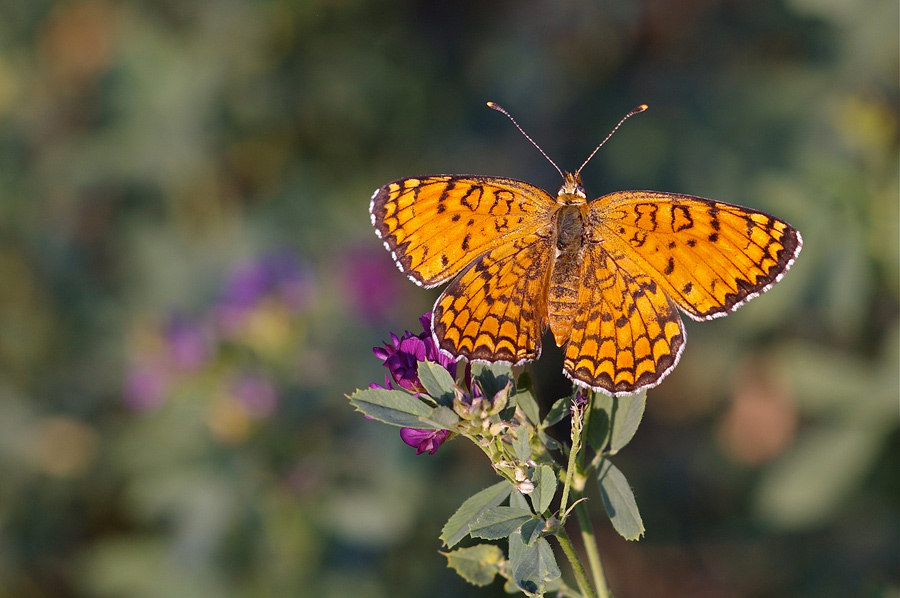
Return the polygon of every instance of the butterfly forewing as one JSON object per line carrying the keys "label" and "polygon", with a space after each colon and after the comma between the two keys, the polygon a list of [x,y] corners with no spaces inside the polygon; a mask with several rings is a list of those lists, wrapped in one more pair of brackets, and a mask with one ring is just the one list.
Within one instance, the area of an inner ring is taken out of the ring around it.
{"label": "butterfly forewing", "polygon": [[441,175],[399,179],[378,189],[373,196],[370,207],[373,225],[400,269],[419,285],[430,287],[446,282],[468,265],[476,257],[510,240],[527,235],[547,224],[551,208],[556,205],[555,199],[541,189],[520,181],[490,177]]}
{"label": "butterfly forewing", "polygon": [[633,393],[656,384],[675,366],[683,349],[685,336],[681,320],[676,310],[654,279],[643,273],[627,255],[609,251],[604,243],[589,243],[585,248],[577,313],[568,342],[565,347],[564,373],[578,383],[614,395]]}
{"label": "butterfly forewing", "polygon": [[728,204],[685,195],[642,191],[613,193],[591,203],[593,234],[630,257],[638,269],[650,275],[687,314],[696,319],[709,319],[727,314],[767,289],[780,279],[799,253],[802,243],[799,233],[785,222],[764,213]]}
{"label": "butterfly forewing", "polygon": [[537,232],[516,238],[479,257],[444,292],[435,304],[433,323],[435,336],[441,349],[453,357],[515,363],[536,359],[540,354],[541,335],[547,324],[547,285],[553,248],[550,237],[552,232],[548,225]]}

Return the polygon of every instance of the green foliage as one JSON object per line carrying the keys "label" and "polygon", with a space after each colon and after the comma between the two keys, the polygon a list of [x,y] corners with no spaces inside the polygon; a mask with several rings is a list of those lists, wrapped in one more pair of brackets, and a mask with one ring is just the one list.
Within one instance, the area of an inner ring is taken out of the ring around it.
{"label": "green foliage", "polygon": [[552,550],[546,539],[541,538],[529,545],[525,543],[520,532],[515,530],[509,537],[509,557],[512,579],[518,588],[530,595],[542,595],[547,589],[547,584],[559,578],[561,574]]}
{"label": "green foliage", "polygon": [[[571,492],[579,499],[583,481],[595,474],[603,502],[615,529],[627,539],[637,539],[643,534],[644,528],[628,483],[623,474],[606,458],[614,449],[598,451],[587,466],[577,465],[585,461],[584,456],[569,455],[565,473],[562,466],[549,458],[550,450],[541,440],[547,437],[546,424],[561,420],[563,409],[557,404],[555,412],[535,428],[535,423],[541,421],[539,414],[528,416],[520,403],[511,411],[489,403],[485,398],[468,397],[461,389],[452,409],[464,418],[452,429],[477,443],[490,459],[494,469],[509,480],[479,492],[465,501],[444,526],[440,539],[450,547],[467,537],[490,540],[507,540],[509,548],[508,559],[499,569],[493,561],[488,565],[477,558],[450,564],[465,578],[485,582],[499,572],[517,589],[529,595],[542,595],[553,581],[560,588],[568,587],[560,579],[561,573],[551,546],[546,538],[555,537],[573,568],[580,591],[594,594],[564,531],[565,523],[572,511],[565,502]],[[572,443],[568,451],[584,450],[580,435],[585,433],[583,419],[587,413],[607,421],[606,431],[617,451],[633,437],[643,413],[644,395],[611,399],[588,393],[588,401],[572,411]],[[497,373],[480,370],[478,376],[489,376],[485,386],[495,383],[499,390],[493,399],[505,404],[511,386],[508,382],[492,382]],[[551,512],[561,476],[565,479],[558,512]],[[529,379],[517,383],[517,397],[530,392]],[[593,579],[603,579],[602,571],[593,570]],[[582,529],[592,529],[589,521],[581,520]],[[595,569],[599,562],[595,559],[589,564]],[[536,429],[544,433],[535,436]]]}
{"label": "green foliage", "polygon": [[598,475],[598,481],[605,509],[616,531],[628,540],[636,540],[643,536],[645,530],[630,486],[624,475],[609,460],[603,459]]}
{"label": "green foliage", "polygon": [[529,496],[531,500],[535,513],[543,513],[548,509],[556,491],[557,485],[557,474],[551,466],[544,464],[537,468],[533,475],[533,479],[535,486],[533,491]]}
{"label": "green foliage", "polygon": [[459,416],[450,408],[440,405],[433,410],[429,415],[419,417],[420,424],[416,427],[453,430],[460,420]]}
{"label": "green foliage", "polygon": [[430,416],[435,410],[419,399],[403,391],[370,388],[356,391],[350,398],[350,402],[359,411],[367,416],[387,424],[404,427],[415,427],[420,428],[429,427],[422,419]]}
{"label": "green foliage", "polygon": [[519,427],[513,443],[514,454],[521,462],[527,462],[531,457],[531,442],[530,433],[528,429],[524,427]]}
{"label": "green foliage", "polygon": [[489,364],[476,362],[472,364],[472,374],[477,380],[485,397],[490,397],[501,391],[508,385],[513,384],[512,388],[515,388],[514,382],[510,367],[501,363]]}
{"label": "green foliage", "polygon": [[420,381],[428,394],[437,401],[438,404],[448,407],[452,405],[454,394],[455,381],[445,368],[433,362],[427,361],[420,361],[418,364],[418,376]]}
{"label": "green foliage", "polygon": [[644,413],[646,402],[646,390],[636,394],[615,398],[612,413],[612,424],[609,445],[609,454],[614,455],[628,444],[636,432]]}
{"label": "green foliage", "polygon": [[528,419],[531,424],[536,425],[540,423],[539,410],[538,404],[534,397],[533,392],[529,389],[519,391],[518,389],[515,396],[517,406],[521,409]]}
{"label": "green foliage", "polygon": [[499,547],[486,544],[480,544],[474,546],[462,548],[446,553],[449,567],[453,568],[460,576],[473,585],[484,586],[491,583],[500,569],[504,556]]}
{"label": "green foliage", "polygon": [[586,433],[588,442],[593,450],[597,452],[602,452],[606,448],[609,438],[611,427],[611,416],[614,412],[615,398],[605,395],[596,395],[591,404],[591,409],[588,418],[588,423]]}
{"label": "green foliage", "polygon": [[498,506],[485,511],[480,515],[475,523],[470,526],[470,536],[486,539],[499,539],[508,537],[517,530],[527,521],[533,518],[532,511],[513,507]]}
{"label": "green foliage", "polygon": [[571,397],[564,397],[555,401],[541,425],[545,428],[553,426],[560,422],[569,412],[571,404]]}
{"label": "green foliage", "polygon": [[528,546],[530,546],[542,536],[546,523],[541,517],[532,517],[520,525],[519,530],[523,542]]}
{"label": "green foliage", "polygon": [[446,523],[443,528],[440,537],[441,541],[448,547],[453,547],[468,534],[471,527],[484,512],[497,506],[507,499],[514,488],[506,481],[495,484],[477,493],[465,501]]}

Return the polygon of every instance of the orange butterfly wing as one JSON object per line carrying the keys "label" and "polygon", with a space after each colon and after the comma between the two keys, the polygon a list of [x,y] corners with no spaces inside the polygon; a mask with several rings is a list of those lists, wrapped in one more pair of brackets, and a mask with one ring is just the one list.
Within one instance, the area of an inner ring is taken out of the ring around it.
{"label": "orange butterfly wing", "polygon": [[548,225],[539,231],[504,244],[480,256],[455,280],[447,288],[434,305],[433,328],[440,349],[453,357],[494,362],[501,361],[517,364],[538,358],[541,351],[541,336],[547,325],[547,290],[553,249],[552,228]]}
{"label": "orange butterfly wing", "polygon": [[461,271],[478,256],[488,252],[503,243],[526,236],[547,224],[549,212],[556,204],[555,199],[541,189],[520,181],[492,177],[440,175],[399,179],[378,189],[372,197],[370,211],[374,227],[400,269],[416,284],[430,288],[446,282]]}
{"label": "orange butterfly wing", "polygon": [[802,246],[801,234],[785,222],[762,212],[721,202],[685,195],[645,191],[628,191],[607,195],[591,203],[591,230],[608,245],[625,254],[642,270],[662,286],[666,293],[686,313],[698,321],[726,315],[773,286],[794,262]]}
{"label": "orange butterfly wing", "polygon": [[785,222],[758,211],[686,195],[641,191],[609,194],[590,203],[577,318],[565,349],[564,373],[578,383],[611,394],[628,394],[657,385],[676,365],[687,337],[675,305],[697,321],[726,315],[777,283],[795,260],[803,244],[800,234]]}
{"label": "orange butterfly wing", "polygon": [[608,250],[604,242],[588,243],[584,250],[577,312],[569,339],[564,348],[564,373],[576,383],[613,395],[630,394],[655,385],[675,367],[683,349],[686,337],[680,317],[660,285],[625,254]]}

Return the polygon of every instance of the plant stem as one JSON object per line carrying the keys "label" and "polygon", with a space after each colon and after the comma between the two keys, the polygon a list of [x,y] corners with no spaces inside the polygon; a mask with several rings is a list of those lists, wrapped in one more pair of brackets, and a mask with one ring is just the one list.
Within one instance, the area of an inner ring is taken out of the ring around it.
{"label": "plant stem", "polygon": [[555,536],[560,545],[572,568],[579,588],[583,596],[587,598],[599,598],[595,590],[591,585],[588,579],[584,569],[569,539],[563,526],[561,526]]}
{"label": "plant stem", "polygon": [[584,426],[584,418],[585,412],[584,408],[573,402],[573,407],[571,413],[571,445],[569,453],[566,473],[559,511],[560,517],[564,520],[568,503],[568,498],[570,490],[577,467],[577,457],[583,443],[582,438]]}
{"label": "plant stem", "polygon": [[560,518],[565,515],[568,499],[569,492],[571,487],[574,475],[576,463],[576,452],[578,447],[573,444],[570,450],[565,480],[559,510]]}
{"label": "plant stem", "polygon": [[610,594],[603,571],[588,509],[585,501],[580,501],[575,506],[577,517],[581,531],[581,535],[593,579],[599,598],[610,598]]}

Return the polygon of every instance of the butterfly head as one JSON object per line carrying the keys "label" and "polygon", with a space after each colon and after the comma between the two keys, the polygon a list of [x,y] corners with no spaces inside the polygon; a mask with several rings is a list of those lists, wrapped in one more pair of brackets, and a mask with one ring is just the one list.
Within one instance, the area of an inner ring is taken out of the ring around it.
{"label": "butterfly head", "polygon": [[558,197],[561,202],[567,204],[578,204],[585,203],[586,198],[586,194],[581,182],[581,178],[579,172],[574,174],[567,172],[564,175],[564,182],[558,192]]}

